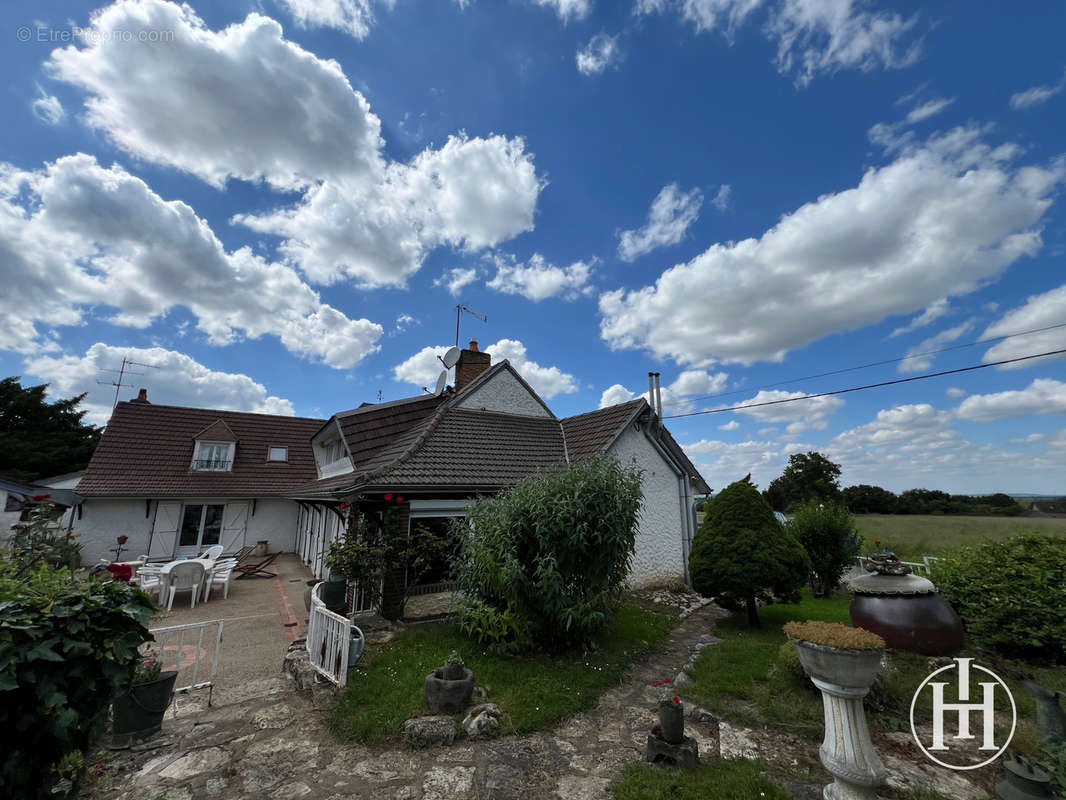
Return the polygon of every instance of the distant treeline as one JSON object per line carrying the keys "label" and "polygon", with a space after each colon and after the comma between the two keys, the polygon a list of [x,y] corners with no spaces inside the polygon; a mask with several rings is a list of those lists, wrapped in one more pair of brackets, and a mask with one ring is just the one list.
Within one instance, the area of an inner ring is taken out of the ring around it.
{"label": "distant treeline", "polygon": [[1025,508],[1009,495],[1002,493],[978,496],[950,494],[939,490],[913,489],[905,491],[898,495],[881,487],[862,484],[844,488],[842,492],[844,503],[852,513],[899,514],[931,515],[929,514],[1015,516],[1025,513]]}

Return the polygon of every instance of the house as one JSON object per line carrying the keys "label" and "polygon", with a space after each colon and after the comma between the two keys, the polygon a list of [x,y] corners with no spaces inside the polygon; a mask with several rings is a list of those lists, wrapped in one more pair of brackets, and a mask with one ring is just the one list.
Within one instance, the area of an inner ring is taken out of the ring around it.
{"label": "house", "polygon": [[645,499],[631,575],[633,585],[684,577],[695,525],[694,496],[711,490],[643,398],[560,420],[506,359],[494,366],[473,340],[456,363],[455,386],[440,393],[362,406],[337,413],[325,420],[154,405],[145,396],[118,404],[77,492],[84,497],[78,522],[86,561],[104,556],[118,535],[125,535],[132,550],[158,560],[194,554],[210,544],[221,543],[227,553],[263,540],[271,551],[296,551],[320,578],[324,575],[329,543],[344,535],[346,510],[354,502],[370,516],[399,503],[402,525],[446,525],[450,518],[464,516],[470,499],[495,493],[541,471],[587,460],[604,451],[643,468]]}
{"label": "house", "polygon": [[83,499],[72,490],[86,473],[81,471],[36,480],[31,483],[23,483],[0,478],[0,534],[6,537],[14,526],[26,521],[33,505],[32,498],[45,495],[54,507],[54,522],[57,528],[66,529],[71,527],[75,510]]}

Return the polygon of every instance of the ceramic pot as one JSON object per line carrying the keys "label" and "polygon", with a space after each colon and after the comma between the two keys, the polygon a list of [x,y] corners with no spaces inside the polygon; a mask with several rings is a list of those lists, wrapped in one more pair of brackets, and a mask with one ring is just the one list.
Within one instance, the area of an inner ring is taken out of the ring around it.
{"label": "ceramic pot", "polygon": [[684,739],[684,714],[683,705],[669,700],[664,700],[659,703],[658,712],[661,735],[664,740],[671,744],[680,744]]}

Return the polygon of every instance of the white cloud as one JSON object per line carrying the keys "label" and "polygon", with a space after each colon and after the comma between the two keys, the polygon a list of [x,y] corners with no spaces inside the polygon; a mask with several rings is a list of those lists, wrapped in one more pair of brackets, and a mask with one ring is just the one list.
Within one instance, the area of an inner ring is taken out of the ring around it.
{"label": "white cloud", "polygon": [[941,298],[925,308],[921,314],[913,318],[907,325],[895,329],[890,333],[890,338],[892,338],[909,333],[915,330],[929,325],[947,314],[951,312],[949,301],[945,298]]}
{"label": "white cloud", "polygon": [[[1044,293],[1030,296],[1022,306],[1010,310],[985,330],[981,336],[982,340],[1043,328],[1064,322],[1063,313],[1066,308],[1066,284]],[[1003,340],[990,347],[983,355],[983,362],[992,362],[1057,350],[1066,349],[1066,326]],[[1002,365],[1001,369],[1018,369],[1065,357],[1061,355]]]}
{"label": "white cloud", "polygon": [[566,267],[559,267],[551,264],[538,253],[534,253],[526,264],[517,263],[512,256],[496,256],[495,261],[497,270],[495,275],[486,285],[490,288],[503,293],[521,295],[535,302],[551,297],[560,296],[569,301],[592,292],[592,288],[588,283],[594,262],[577,261]]}
{"label": "white cloud", "polygon": [[560,19],[565,23],[569,22],[571,19],[580,20],[588,16],[592,7],[592,0],[535,0],[536,4],[542,7],[548,7],[554,10]]}
{"label": "white cloud", "polygon": [[[697,408],[696,399],[701,395],[715,394],[724,390],[728,382],[728,376],[725,372],[712,373],[701,370],[685,370],[679,374],[672,384],[661,386],[659,393],[662,401],[664,415],[689,413]],[[618,383],[605,390],[601,396],[599,407],[603,408],[633,399],[639,395]],[[650,405],[654,405],[647,391],[639,393]]]}
{"label": "white cloud", "polygon": [[891,315],[912,313],[940,299],[970,292],[999,276],[1012,262],[1041,248],[1040,224],[1066,171],[1066,161],[1060,158],[1047,166],[1015,166],[1012,161],[1020,149],[1010,144],[993,148],[983,143],[978,130],[959,128],[901,152],[894,162],[867,171],[857,187],[823,196],[785,216],[759,238],[713,245],[694,259],[666,270],[651,287],[607,292],[600,297],[601,334],[612,348],[643,348],[681,363],[705,366],[719,360],[744,363],[782,359],[786,352],[833,333],[865,327]]}
{"label": "white cloud", "polygon": [[1066,85],[1066,72],[1056,84],[1038,86],[1013,94],[1010,99],[1010,107],[1016,110],[1027,109],[1045,102],[1054,96],[1062,92]]}
{"label": "white cloud", "polygon": [[340,368],[350,368],[376,349],[383,327],[365,319],[354,320],[328,305],[290,267],[266,261],[246,247],[228,253],[209,227],[185,202],[164,200],[139,179],[119,167],[102,168],[92,156],[77,153],[31,173],[0,163],[0,263],[4,264],[7,287],[0,300],[0,348],[31,353],[49,345],[38,336],[37,325],[75,325],[107,308],[113,309],[111,323],[143,328],[175,306],[184,306],[197,318],[197,328],[215,345],[274,334],[290,352]]}
{"label": "white cloud", "polygon": [[446,271],[440,276],[433,281],[433,285],[446,288],[452,296],[458,296],[462,289],[477,279],[478,273],[476,268],[463,268],[457,267]]}
{"label": "white cloud", "polygon": [[610,66],[617,66],[621,59],[622,53],[618,41],[618,35],[612,36],[602,32],[592,37],[587,44],[575,54],[577,68],[583,75],[598,75]]}
{"label": "white cloud", "polygon": [[139,387],[147,387],[150,403],[233,410],[285,415],[294,415],[293,405],[289,400],[268,394],[264,385],[244,374],[213,370],[183,353],[158,347],[150,348],[117,347],[98,342],[90,347],[83,356],[69,355],[28,358],[24,371],[49,383],[49,394],[54,397],[65,397],[88,392],[81,408],[88,409],[87,419],[94,424],[105,424],[111,414],[115,391],[112,386],[98,384],[104,370],[116,370],[124,357],[159,369],[143,369],[143,374],[126,377],[118,399],[127,400],[135,396]]}
{"label": "white cloud", "polygon": [[[521,341],[510,339],[502,339],[497,342],[481,349],[491,355],[493,364],[506,359],[545,401],[559,394],[575,393],[579,387],[576,378],[554,366],[545,367],[528,358],[527,349]],[[421,387],[433,385],[442,368],[437,356],[442,356],[450,347],[446,345],[425,347],[392,369],[395,380]]]}
{"label": "white cloud", "polygon": [[768,21],[763,28],[765,34],[777,47],[776,63],[781,74],[794,73],[797,84],[806,85],[819,73],[831,74],[841,69],[871,70],[877,67],[894,68],[906,66],[917,60],[921,51],[918,43],[906,44],[902,41],[917,23],[917,15],[906,19],[896,13],[866,11],[862,0],[759,0],[637,0],[634,13],[642,14],[675,10],[700,33],[720,29],[731,44],[737,31],[761,5],[766,5],[770,8]]}
{"label": "white cloud", "polygon": [[732,187],[728,184],[721,184],[711,202],[714,207],[721,211],[727,210],[731,202],[732,194]]}
{"label": "white cloud", "polygon": [[420,324],[420,320],[406,313],[402,313],[397,316],[395,323],[394,333],[399,333],[403,332],[409,328]]}
{"label": "white cloud", "polygon": [[45,92],[38,85],[38,97],[31,103],[31,109],[37,118],[49,125],[57,125],[65,119],[66,114],[61,102],[58,98]]}
{"label": "white cloud", "polygon": [[717,490],[750,473],[755,484],[764,487],[781,474],[789,456],[793,453],[814,449],[812,445],[794,442],[784,443],[751,439],[738,442],[705,439],[682,446],[686,453],[696,464],[704,478]]}
{"label": "white cloud", "polygon": [[1040,378],[1035,380],[1025,389],[978,395],[971,395],[964,400],[954,412],[959,418],[975,421],[991,421],[1003,418],[1025,416],[1031,414],[1066,414],[1066,383],[1051,379]]}
{"label": "white cloud", "polygon": [[808,429],[824,429],[827,425],[827,418],[835,413],[845,402],[837,396],[819,397],[791,402],[779,402],[805,397],[805,392],[790,392],[782,390],[760,390],[755,396],[735,405],[750,405],[762,403],[777,403],[773,405],[735,409],[735,413],[749,415],[759,423],[790,423],[785,432],[795,434]]}
{"label": "white cloud", "polygon": [[[303,192],[298,204],[258,214],[237,214],[233,220],[258,232],[282,237],[279,250],[314,281],[325,283],[348,278],[361,287],[402,286],[433,248],[445,246],[474,250],[495,245],[533,227],[533,214],[542,184],[521,138],[451,136],[441,148],[424,150],[407,163],[391,162],[384,156],[381,123],[362,94],[354,90],[337,61],[321,59],[285,38],[279,23],[256,12],[223,30],[213,31],[188,7],[158,0],[128,0],[94,14],[86,45],[56,49],[47,64],[52,75],[86,90],[87,121],[136,157],[184,170],[220,188],[231,178],[266,182],[274,188]],[[319,9],[369,8],[369,2],[314,4]],[[172,31],[169,41],[135,34]]]}
{"label": "white cloud", "polygon": [[674,245],[681,241],[688,228],[698,217],[703,200],[703,194],[697,189],[686,192],[681,191],[676,182],[663,187],[654,199],[649,211],[647,223],[641,228],[620,232],[618,252],[622,260],[631,261],[659,247]]}
{"label": "white cloud", "polygon": [[897,370],[901,373],[917,372],[929,369],[932,365],[935,358],[934,351],[959,338],[973,327],[972,318],[955,327],[944,330],[937,334],[922,341],[905,352],[904,360],[900,362]]}
{"label": "white cloud", "polygon": [[952,398],[958,398],[963,397],[968,393],[964,389],[957,387],[949,387],[946,391],[947,395]]}
{"label": "white cloud", "polygon": [[304,27],[329,27],[348,33],[357,39],[364,39],[369,33],[374,21],[373,6],[378,5],[390,10],[394,7],[396,0],[329,0],[280,0],[288,7],[289,11],[299,24]]}
{"label": "white cloud", "polygon": [[914,124],[925,120],[938,114],[955,102],[955,98],[935,98],[914,107],[906,116],[905,121],[909,124]]}
{"label": "white cloud", "polygon": [[1043,441],[1047,438],[1047,435],[1043,433],[1033,433],[1024,437],[1012,438],[1009,442],[1016,444],[1028,444],[1037,443]]}
{"label": "white cloud", "polygon": [[735,420],[733,420],[725,424],[718,426],[718,429],[724,431],[733,431],[739,429],[741,426],[739,422]]}

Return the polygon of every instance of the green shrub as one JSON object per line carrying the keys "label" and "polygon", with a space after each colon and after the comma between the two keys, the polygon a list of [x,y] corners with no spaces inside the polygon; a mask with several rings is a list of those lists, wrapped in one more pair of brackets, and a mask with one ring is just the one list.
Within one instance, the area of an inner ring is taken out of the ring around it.
{"label": "green shrub", "polygon": [[460,630],[493,652],[501,654],[515,654],[528,650],[532,642],[528,622],[508,608],[501,609],[474,598],[464,598],[460,608]]}
{"label": "green shrub", "polygon": [[945,600],[950,603],[965,623],[967,635],[971,640],[1013,656],[1023,655],[1060,661],[1066,660],[1066,539],[1032,534],[1022,534],[1003,541],[988,541],[979,545],[950,551],[933,565],[933,579]]}
{"label": "green shrub", "polygon": [[[8,742],[0,769],[0,785],[5,786],[5,796],[24,798],[53,797],[51,790],[63,768],[85,763],[79,757],[91,746],[100,728],[115,691],[129,683],[140,660],[137,648],[152,637],[144,625],[156,609],[148,596],[122,583],[93,579],[78,579],[65,569],[54,571],[46,566],[22,576],[9,561],[0,563],[0,724]],[[76,773],[68,775],[77,785]]]}
{"label": "green shrub", "polygon": [[770,507],[751,483],[738,480],[724,489],[710,503],[701,526],[694,539],[690,562],[690,573],[694,588],[704,596],[712,597],[729,609],[747,608],[749,625],[759,626],[757,602],[798,602],[800,588],[808,578],[810,563],[802,546],[776,519]]}
{"label": "green shrub", "polygon": [[[528,479],[496,497],[484,499],[471,507],[466,523],[456,526],[462,540],[456,568],[460,589],[467,599],[481,603],[464,617],[469,634],[484,641],[498,638],[488,623],[512,616],[515,634],[526,625],[532,641],[552,650],[584,645],[609,622],[613,601],[625,584],[633,551],[643,497],[640,470],[624,467],[614,458],[600,457],[588,463]],[[485,606],[495,609],[496,616],[487,614]]]}
{"label": "green shrub", "polygon": [[844,506],[833,503],[811,500],[798,507],[786,527],[803,546],[811,562],[810,587],[814,597],[824,597],[837,587],[841,578],[859,552],[861,543],[855,522]]}

